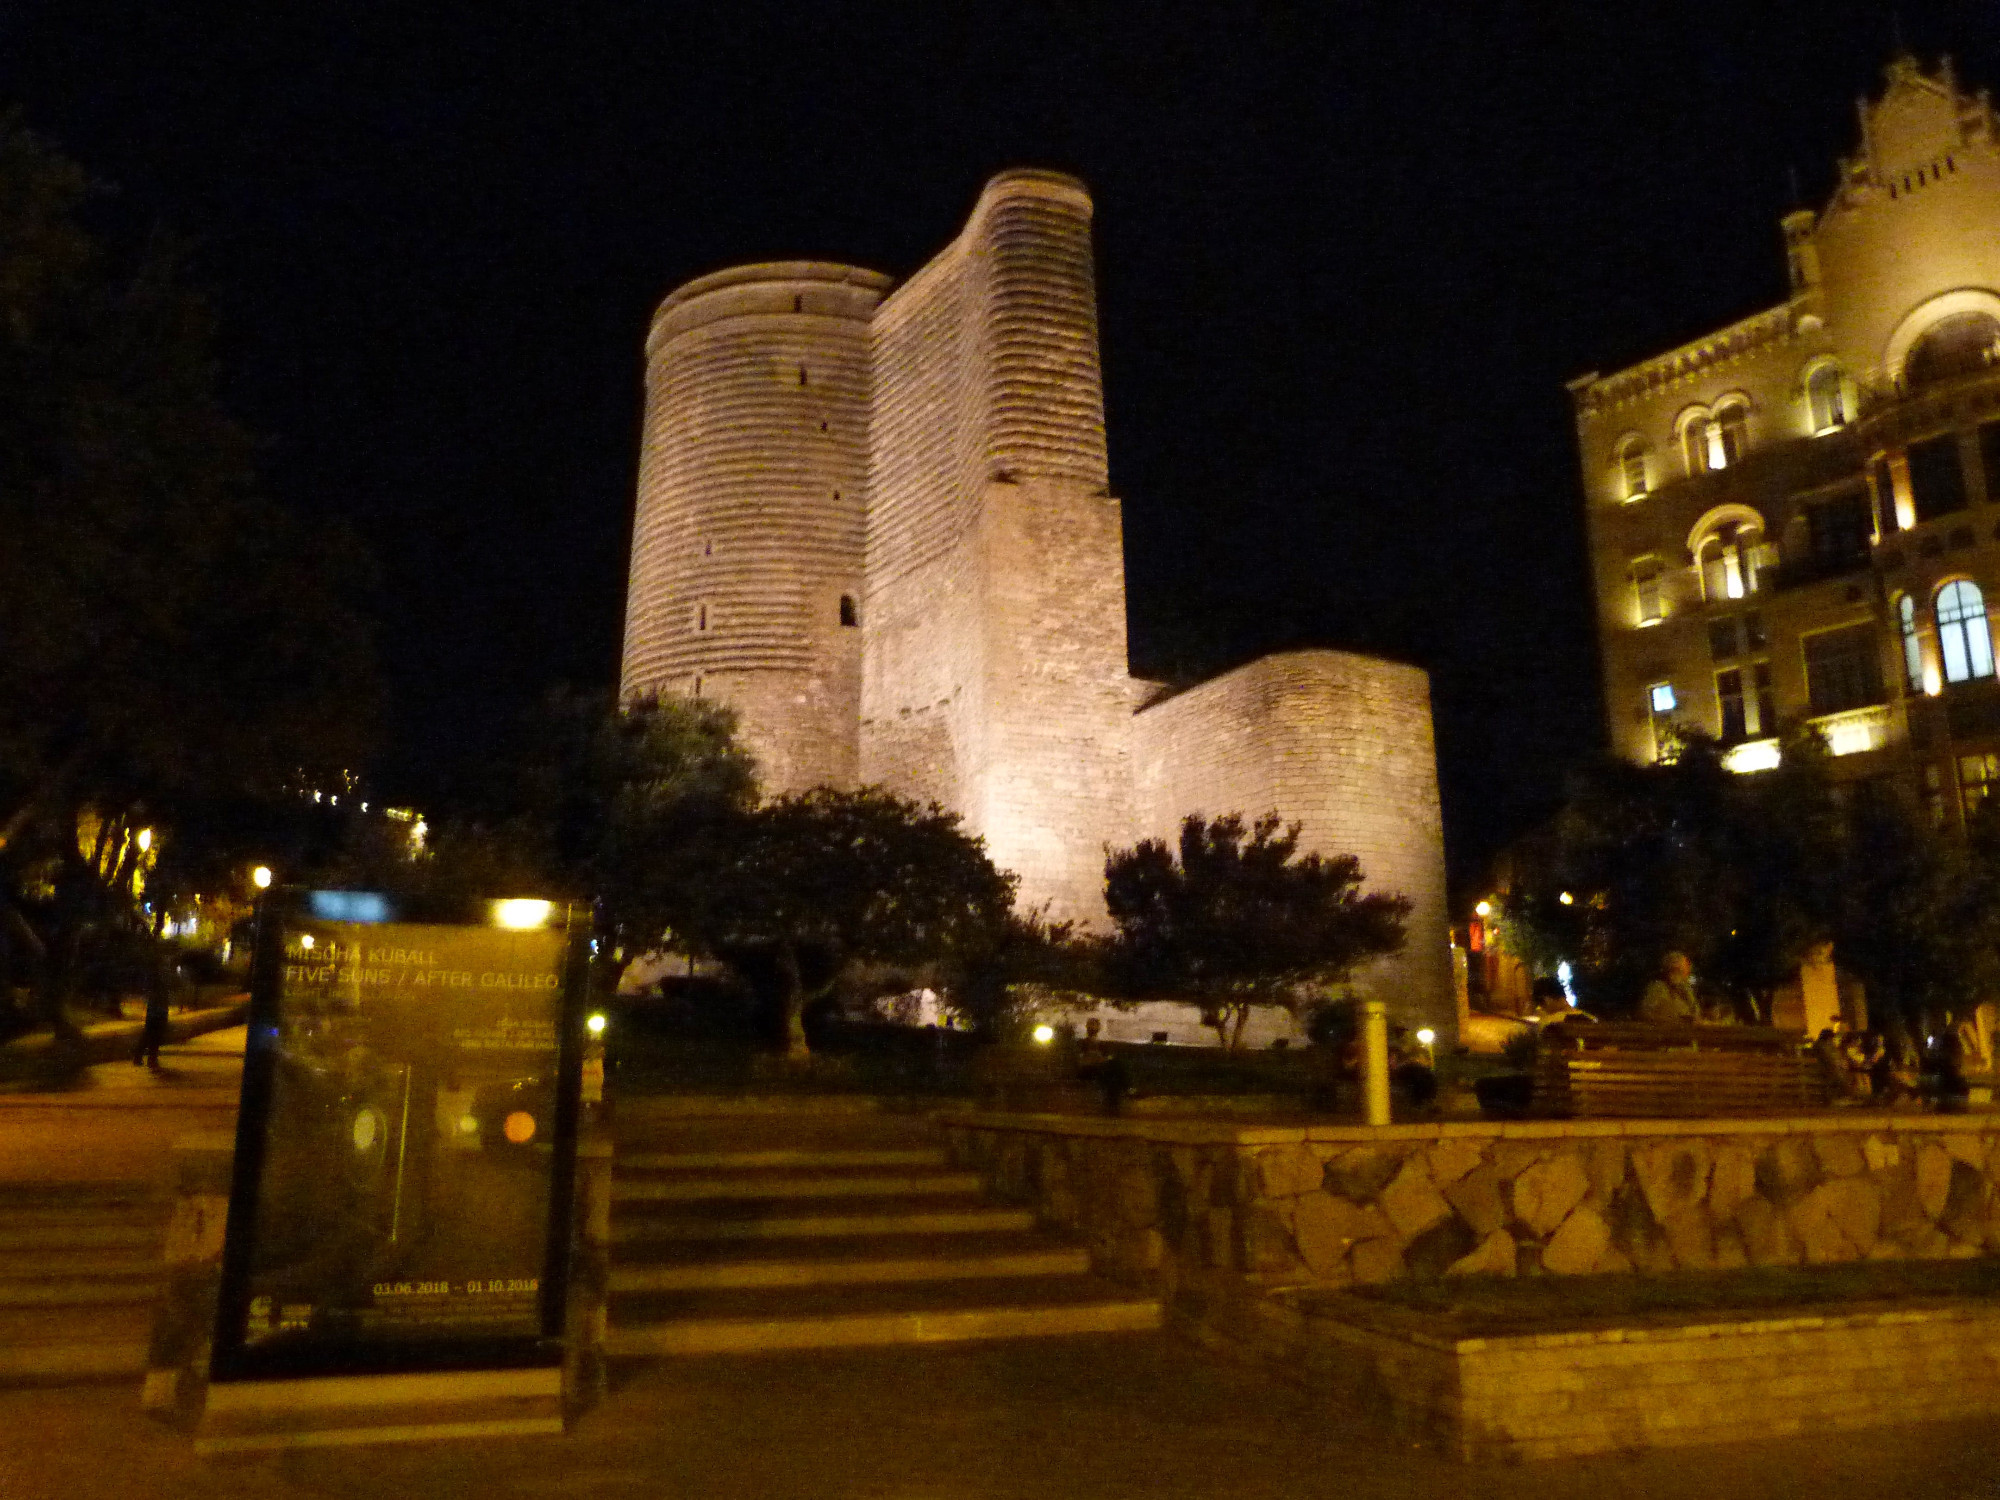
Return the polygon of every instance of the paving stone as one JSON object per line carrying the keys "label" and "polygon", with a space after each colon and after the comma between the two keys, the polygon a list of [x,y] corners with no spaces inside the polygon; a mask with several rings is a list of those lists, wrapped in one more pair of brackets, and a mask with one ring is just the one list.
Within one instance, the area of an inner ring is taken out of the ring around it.
{"label": "paving stone", "polygon": [[1415,1236],[1452,1213],[1450,1206],[1431,1179],[1421,1156],[1413,1154],[1405,1162],[1398,1174],[1379,1194],[1379,1203],[1399,1234],[1406,1238]]}
{"label": "paving stone", "polygon": [[1945,1212],[1951,1186],[1952,1160],[1944,1148],[1933,1141],[1924,1143],[1917,1151],[1916,1180],[1918,1199],[1925,1215],[1934,1221]]}
{"label": "paving stone", "polygon": [[1822,1177],[1817,1158],[1808,1139],[1801,1137],[1781,1137],[1770,1144],[1759,1155],[1756,1174],[1759,1193],[1778,1207],[1789,1206],[1816,1186]]}
{"label": "paving stone", "polygon": [[1484,1148],[1479,1141],[1459,1137],[1440,1140],[1429,1147],[1424,1154],[1432,1180],[1440,1186],[1459,1180],[1479,1166],[1484,1158]]}
{"label": "paving stone", "polygon": [[1572,1152],[1554,1156],[1524,1170],[1512,1183],[1513,1216],[1537,1236],[1546,1236],[1557,1228],[1589,1191],[1590,1182],[1578,1156]]}
{"label": "paving stone", "polygon": [[1325,1181],[1340,1195],[1358,1203],[1370,1202],[1397,1174],[1402,1164],[1400,1154],[1373,1147],[1360,1147],[1349,1151],[1326,1167]]}
{"label": "paving stone", "polygon": [[1732,1142],[1719,1146],[1715,1151],[1711,1170],[1708,1203],[1711,1212],[1718,1220],[1725,1219],[1744,1201],[1756,1192],[1755,1156],[1749,1147]]}
{"label": "paving stone", "polygon": [[1485,1237],[1474,1250],[1447,1268],[1446,1274],[1451,1276],[1480,1275],[1515,1276],[1517,1269],[1517,1247],[1513,1237],[1504,1230],[1496,1230]]}
{"label": "paving stone", "polygon": [[1267,1148],[1257,1154],[1257,1170],[1259,1193],[1266,1197],[1289,1197],[1320,1190],[1325,1170],[1324,1163],[1302,1143]]}
{"label": "paving stone", "polygon": [[1782,1213],[1762,1196],[1755,1196],[1740,1204],[1736,1211],[1736,1222],[1751,1264],[1761,1266],[1798,1264],[1804,1252]]}
{"label": "paving stone", "polygon": [[1661,1228],[1677,1266],[1682,1269],[1711,1269],[1716,1262],[1713,1227],[1708,1207],[1698,1201],[1680,1206],[1660,1219]]}
{"label": "paving stone", "polygon": [[1400,1274],[1403,1268],[1402,1254],[1404,1242],[1395,1235],[1358,1242],[1354,1247],[1350,1257],[1354,1280],[1366,1284],[1379,1283]]}
{"label": "paving stone", "polygon": [[1867,1159],[1860,1145],[1853,1136],[1843,1133],[1822,1133],[1813,1137],[1814,1150],[1823,1171],[1829,1177],[1858,1176],[1868,1168]]}
{"label": "paving stone", "polygon": [[1708,1190],[1711,1152],[1707,1142],[1699,1138],[1682,1138],[1636,1148],[1632,1155],[1633,1169],[1655,1218],[1664,1221],[1669,1214],[1705,1198]]}
{"label": "paving stone", "polygon": [[1393,1232],[1388,1218],[1378,1207],[1357,1205],[1323,1192],[1298,1198],[1292,1205],[1292,1232],[1298,1254],[1315,1277],[1324,1278],[1340,1275],[1353,1245],[1363,1239],[1380,1238]]}
{"label": "paving stone", "polygon": [[1579,1207],[1566,1218],[1542,1250],[1541,1265],[1545,1270],[1558,1274],[1584,1274],[1592,1271],[1599,1260],[1611,1246],[1610,1230],[1601,1216],[1589,1207]]}
{"label": "paving stone", "polygon": [[1893,1139],[1879,1136],[1867,1136],[1862,1143],[1864,1157],[1871,1172],[1879,1172],[1898,1166],[1904,1157],[1901,1145]]}
{"label": "paving stone", "polygon": [[1984,1171],[1987,1159],[1987,1143],[1984,1137],[1970,1133],[1952,1132],[1941,1137],[1941,1143],[1946,1151],[1953,1159],[1979,1171]]}
{"label": "paving stone", "polygon": [[1584,1142],[1583,1157],[1592,1196],[1601,1202],[1608,1202],[1622,1185],[1626,1175],[1628,1154],[1625,1142],[1616,1138],[1597,1138]]}
{"label": "paving stone", "polygon": [[1508,1210],[1502,1195],[1502,1182],[1496,1170],[1487,1163],[1442,1188],[1443,1196],[1475,1233],[1483,1238],[1504,1227],[1508,1220]]}

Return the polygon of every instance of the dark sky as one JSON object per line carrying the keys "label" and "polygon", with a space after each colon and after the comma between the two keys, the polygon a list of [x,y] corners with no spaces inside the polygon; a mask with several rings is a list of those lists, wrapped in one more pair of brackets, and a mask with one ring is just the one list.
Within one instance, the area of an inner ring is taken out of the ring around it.
{"label": "dark sky", "polygon": [[[222,318],[231,405],[267,441],[267,487],[294,508],[352,520],[383,565],[382,651],[394,695],[394,740],[377,777],[387,795],[439,799],[466,784],[545,684],[615,680],[635,465],[643,333],[655,302],[686,278],[738,261],[810,255],[908,275],[956,233],[985,178],[1010,164],[1063,167],[1094,191],[1113,484],[1124,503],[1133,659],[1147,673],[1213,669],[1273,647],[1306,643],[1384,651],[1432,671],[1449,845],[1461,880],[1559,791],[1561,769],[1601,741],[1567,378],[1628,363],[1780,299],[1789,172],[1817,206],[1892,48],[1889,6],[1857,3],[1314,3],[1283,6],[905,3],[223,5],[0,2],[0,97],[120,191],[119,212],[190,235]],[[2000,4],[1900,4],[1901,35],[1926,61],[1950,51],[1970,84],[2000,86]]]}

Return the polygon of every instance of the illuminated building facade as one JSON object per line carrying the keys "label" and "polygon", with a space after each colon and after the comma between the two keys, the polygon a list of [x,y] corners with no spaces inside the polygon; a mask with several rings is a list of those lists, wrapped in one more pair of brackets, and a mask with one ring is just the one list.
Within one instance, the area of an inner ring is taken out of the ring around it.
{"label": "illuminated building facade", "polygon": [[1883,96],[1859,104],[1860,143],[1823,210],[1792,212],[1781,222],[1792,291],[1786,302],[1620,372],[1573,381],[1610,734],[1615,752],[1641,764],[1656,758],[1675,724],[1720,736],[1737,770],[1773,764],[1777,723],[1803,717],[1822,730],[1845,780],[1909,775],[1943,823],[1956,823],[2000,782],[2000,698],[1988,612],[2000,594],[2000,128],[1986,94],[1962,92],[1947,61],[1932,75],[1906,56],[1890,64]]}
{"label": "illuminated building facade", "polygon": [[667,297],[652,325],[621,690],[709,696],[733,706],[770,792],[872,784],[953,810],[1019,880],[1024,907],[1101,925],[1105,849],[1172,832],[1186,813],[1278,813],[1301,824],[1307,848],[1357,854],[1373,888],[1400,891],[1415,903],[1407,949],[1358,978],[1420,1024],[1454,1036],[1439,807],[1427,675],[1409,666],[1331,650],[1283,653],[1177,692],[1128,671],[1122,506],[1109,487],[1087,190],[1058,173],[1013,170],[987,184],[958,238],[900,286],[876,272],[818,262],[764,263],[703,276]]}

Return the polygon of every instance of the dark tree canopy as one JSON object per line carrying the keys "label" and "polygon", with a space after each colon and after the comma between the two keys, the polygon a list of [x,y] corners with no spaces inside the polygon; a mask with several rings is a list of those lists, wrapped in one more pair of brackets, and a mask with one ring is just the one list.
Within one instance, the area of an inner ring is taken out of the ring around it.
{"label": "dark tree canopy", "polygon": [[1784,737],[1779,767],[1743,776],[1725,769],[1719,746],[1699,736],[1686,736],[1674,758],[1645,768],[1609,761],[1579,775],[1554,824],[1518,847],[1503,915],[1509,943],[1543,972],[1564,958],[1573,965],[1586,1005],[1615,1014],[1631,1005],[1667,950],[1687,953],[1707,988],[1735,1002],[1743,1013],[1768,1016],[1771,991],[1791,977],[1814,942],[1834,940],[1837,962],[1865,980],[1875,1009],[1912,1016],[1923,1009],[1956,1010],[2000,992],[2000,829],[1980,819],[1964,841],[1940,831],[1904,788],[1885,782],[1844,789],[1833,779],[1825,746],[1811,729],[1795,729]]}
{"label": "dark tree canopy", "polygon": [[995,868],[980,841],[962,831],[957,817],[935,806],[923,807],[874,788],[845,793],[823,789],[776,799],[733,820],[713,824],[699,850],[687,917],[676,929],[685,942],[728,963],[768,995],[783,1019],[787,1053],[798,1057],[806,1052],[803,1005],[829,988],[848,963],[937,964],[951,971],[991,960],[1010,932],[1014,879]]}
{"label": "dark tree canopy", "polygon": [[103,933],[135,927],[134,861],[110,853],[134,847],[141,829],[173,855],[159,870],[196,880],[218,850],[187,847],[245,823],[224,805],[297,803],[303,789],[341,785],[366,754],[377,706],[366,628],[351,600],[358,562],[340,535],[305,528],[259,498],[251,479],[252,444],[216,401],[210,316],[166,238],[131,249],[92,229],[97,191],[80,168],[10,119],[0,119],[0,643],[0,923],[11,936],[13,969],[32,968],[45,1015],[59,1022],[79,954]]}
{"label": "dark tree canopy", "polygon": [[1116,988],[1130,996],[1193,999],[1211,1013],[1228,1046],[1237,1046],[1251,1006],[1295,1006],[1347,978],[1365,959],[1401,950],[1410,903],[1398,894],[1362,893],[1363,871],[1354,855],[1298,854],[1299,825],[1286,826],[1274,812],[1247,826],[1241,816],[1184,819],[1176,846],[1152,839],[1107,857],[1106,900],[1115,931],[1106,960]]}

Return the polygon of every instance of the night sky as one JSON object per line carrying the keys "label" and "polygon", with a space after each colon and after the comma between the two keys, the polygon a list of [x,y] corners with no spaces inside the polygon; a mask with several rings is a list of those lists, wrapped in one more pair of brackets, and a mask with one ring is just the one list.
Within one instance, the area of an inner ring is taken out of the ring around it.
{"label": "night sky", "polygon": [[[615,681],[639,426],[643,336],[653,305],[683,280],[734,262],[812,256],[908,275],[956,234],[986,177],[1010,165],[1054,166],[1082,176],[1094,193],[1113,489],[1124,501],[1133,666],[1147,675],[1205,673],[1279,646],[1315,644],[1385,652],[1431,670],[1450,847],[1460,884],[1559,794],[1563,767],[1598,750],[1600,717],[1567,378],[1633,362],[1784,297],[1779,215],[1826,199],[1837,155],[1855,148],[1854,97],[1877,88],[1896,25],[1887,5],[1332,3],[1281,6],[837,4],[256,6],[15,0],[0,7],[0,98],[119,191],[112,209],[133,227],[163,223],[196,242],[196,274],[218,306],[231,408],[265,440],[265,486],[294,509],[351,521],[380,562],[381,652],[393,695],[392,740],[375,775],[381,795],[436,802],[467,788],[545,685]],[[1928,64],[1949,51],[1969,85],[2000,87],[2000,5],[1901,3],[1901,37]]]}

